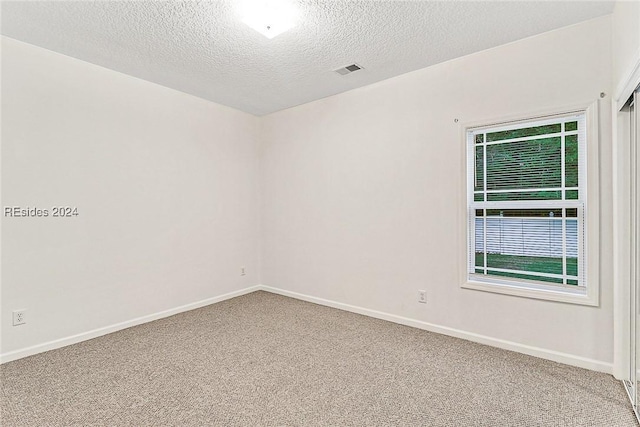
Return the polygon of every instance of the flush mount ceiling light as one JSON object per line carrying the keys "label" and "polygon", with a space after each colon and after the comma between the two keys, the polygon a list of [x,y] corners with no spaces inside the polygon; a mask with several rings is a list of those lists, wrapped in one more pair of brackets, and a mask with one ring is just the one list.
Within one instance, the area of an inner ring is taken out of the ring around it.
{"label": "flush mount ceiling light", "polygon": [[297,12],[293,5],[285,0],[256,0],[247,2],[244,6],[243,17],[242,21],[249,26],[270,39],[288,30],[294,26],[297,16]]}

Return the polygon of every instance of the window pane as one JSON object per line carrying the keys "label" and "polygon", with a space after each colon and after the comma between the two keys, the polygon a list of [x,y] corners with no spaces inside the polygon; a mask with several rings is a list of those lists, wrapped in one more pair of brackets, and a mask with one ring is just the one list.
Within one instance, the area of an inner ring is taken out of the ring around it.
{"label": "window pane", "polygon": [[578,126],[577,121],[572,121],[574,122],[569,122],[565,123],[565,131],[576,131]]}
{"label": "window pane", "polygon": [[497,132],[487,133],[487,142],[525,137],[542,135],[561,132],[561,123],[549,125],[532,127]]}
{"label": "window pane", "polygon": [[578,187],[578,135],[569,135],[565,137],[565,187]]}
{"label": "window pane", "polygon": [[475,136],[475,140],[476,144],[483,143],[484,141],[484,134],[478,134]]}
{"label": "window pane", "polygon": [[569,200],[577,200],[578,198],[578,190],[567,190],[566,193],[566,199]]}
{"label": "window pane", "polygon": [[563,272],[562,257],[545,257],[523,256],[492,254],[487,254],[487,267],[530,272],[538,272],[562,275]]}
{"label": "window pane", "polygon": [[474,193],[474,200],[475,202],[479,202],[484,201],[484,194],[480,193],[476,193],[475,195]]}
{"label": "window pane", "polygon": [[577,218],[570,218],[566,220],[566,245],[567,267],[567,275],[578,277],[578,222]]}
{"label": "window pane", "polygon": [[[488,268],[506,270],[506,272],[490,271],[486,274],[509,277],[533,279],[547,282],[562,283],[562,278],[551,278],[534,274],[539,273],[561,275],[566,274],[577,278],[578,234],[577,217],[563,218],[563,208],[552,209],[487,209],[485,218],[476,218],[476,226],[482,226],[482,230],[476,230],[476,266],[483,266],[485,255]],[[565,209],[566,215],[577,215],[576,209]],[[486,247],[484,251],[482,245],[486,239]],[[482,243],[478,243],[478,238],[484,238]],[[565,245],[563,250],[563,231],[565,235],[564,241]],[[486,238],[483,232],[486,228]]]}
{"label": "window pane", "polygon": [[555,191],[514,192],[504,193],[489,193],[487,196],[488,201],[506,201],[529,200],[561,200],[562,196],[562,192],[559,190]]}
{"label": "window pane", "polygon": [[566,267],[567,269],[567,273],[565,273],[569,276],[577,277],[577,273],[578,269],[577,265],[577,258],[571,257],[573,258],[568,258],[566,259],[567,263]]}
{"label": "window pane", "polygon": [[476,217],[475,220],[475,267],[484,267],[484,258],[485,254],[484,241],[484,218]]}
{"label": "window pane", "polygon": [[484,191],[484,156],[483,158],[484,146],[477,146],[475,154],[475,191]]}
{"label": "window pane", "polygon": [[531,140],[490,145],[486,146],[487,166],[487,190],[523,189],[557,187],[561,187],[561,137],[554,137],[537,140]]}

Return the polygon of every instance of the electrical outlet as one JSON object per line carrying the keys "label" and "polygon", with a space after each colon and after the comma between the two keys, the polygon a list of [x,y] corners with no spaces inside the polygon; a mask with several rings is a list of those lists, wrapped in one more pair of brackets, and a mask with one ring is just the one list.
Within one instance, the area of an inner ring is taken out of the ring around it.
{"label": "electrical outlet", "polygon": [[21,325],[26,323],[26,310],[15,310],[17,311],[13,311],[13,326],[16,326]]}
{"label": "electrical outlet", "polygon": [[426,291],[424,290],[420,290],[418,291],[419,295],[418,295],[419,297],[418,302],[421,303],[426,304],[427,301],[426,296]]}
{"label": "electrical outlet", "polygon": [[241,267],[240,269],[241,271],[240,275],[243,276],[247,275],[246,274],[245,267]]}

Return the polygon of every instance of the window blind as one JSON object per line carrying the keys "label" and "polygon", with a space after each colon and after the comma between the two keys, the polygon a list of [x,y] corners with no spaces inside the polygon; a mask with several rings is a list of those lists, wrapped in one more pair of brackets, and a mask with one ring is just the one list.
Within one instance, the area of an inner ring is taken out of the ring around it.
{"label": "window blind", "polygon": [[535,286],[558,286],[568,288],[586,288],[585,263],[586,145],[586,116],[581,113],[468,130],[467,136],[468,152],[468,182],[469,236],[468,273],[471,280]]}

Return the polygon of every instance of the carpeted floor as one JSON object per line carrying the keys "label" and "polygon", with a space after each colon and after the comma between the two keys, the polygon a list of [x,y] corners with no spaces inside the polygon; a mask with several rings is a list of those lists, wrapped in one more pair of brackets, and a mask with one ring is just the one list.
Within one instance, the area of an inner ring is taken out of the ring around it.
{"label": "carpeted floor", "polygon": [[597,373],[263,292],[255,293],[0,366],[2,426],[338,426],[589,426],[608,427],[637,425],[621,384],[609,375]]}

